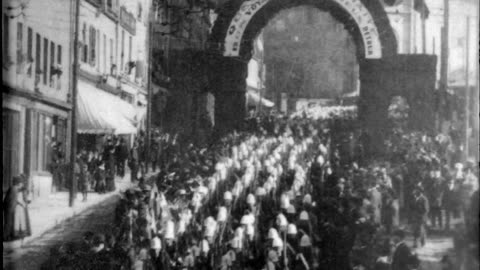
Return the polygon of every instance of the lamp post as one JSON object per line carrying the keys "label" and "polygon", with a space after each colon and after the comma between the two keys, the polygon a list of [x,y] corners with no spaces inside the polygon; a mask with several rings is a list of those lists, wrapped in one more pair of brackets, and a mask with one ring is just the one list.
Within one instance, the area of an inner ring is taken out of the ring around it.
{"label": "lamp post", "polygon": [[72,100],[71,123],[71,140],[70,163],[70,173],[71,183],[69,193],[69,206],[73,208],[75,197],[76,197],[77,183],[75,175],[75,166],[77,147],[77,121],[76,116],[77,104],[78,70],[78,49],[79,27],[79,16],[80,0],[75,0],[75,23],[73,52],[74,56],[73,67],[72,79],[73,83],[72,88]]}
{"label": "lamp post", "polygon": [[466,34],[465,57],[465,161],[468,159],[469,155],[469,138],[470,110],[470,99],[469,76],[469,54],[470,48],[469,44],[470,40],[470,16],[467,16],[466,21]]}

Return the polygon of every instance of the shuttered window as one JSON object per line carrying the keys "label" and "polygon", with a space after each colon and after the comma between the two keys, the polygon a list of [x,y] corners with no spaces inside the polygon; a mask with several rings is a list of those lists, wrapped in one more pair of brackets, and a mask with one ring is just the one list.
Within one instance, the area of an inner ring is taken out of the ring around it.
{"label": "shuttered window", "polygon": [[2,142],[3,166],[3,189],[4,191],[8,189],[12,182],[12,178],[20,173],[19,163],[20,154],[19,156],[20,144],[19,146],[20,138],[20,112],[4,108],[2,110],[2,130],[3,138]]}

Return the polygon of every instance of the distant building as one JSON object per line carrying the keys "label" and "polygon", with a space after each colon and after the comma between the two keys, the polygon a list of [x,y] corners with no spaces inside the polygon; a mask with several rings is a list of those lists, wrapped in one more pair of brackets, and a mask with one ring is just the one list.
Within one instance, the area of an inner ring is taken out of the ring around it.
{"label": "distant building", "polygon": [[[442,29],[444,25],[444,1],[436,0],[425,0],[429,13],[425,21],[425,41],[423,41],[422,34],[422,26],[421,13],[414,9],[414,0],[396,1],[395,5],[385,7],[391,25],[398,41],[398,53],[407,54],[417,54],[424,53],[437,55],[437,79],[440,79],[440,75],[442,36]],[[449,85],[457,86],[460,85],[465,86],[465,69],[466,27],[467,17],[470,17],[470,47],[469,58],[471,59],[469,68],[472,75],[470,78],[470,85],[474,85],[476,79],[475,75],[477,52],[479,27],[478,20],[478,1],[474,0],[449,0],[449,11],[450,15],[449,32]],[[423,45],[425,42],[425,51]]]}
{"label": "distant building", "polygon": [[144,121],[146,109],[147,81],[146,64],[148,60],[148,18],[151,2],[146,0],[83,0],[80,5],[80,26],[79,39],[80,47],[79,60],[80,66],[78,86],[78,127],[79,139],[78,148],[89,150],[98,149],[102,146],[104,135],[114,134],[125,137],[130,143],[139,129],[145,126]]}
{"label": "distant building", "polygon": [[283,99],[282,95],[288,98],[288,110],[295,109],[295,99],[311,99],[334,98],[346,93],[353,92],[358,88],[358,68],[355,44],[342,23],[338,22],[327,12],[308,6],[300,6],[294,8],[283,10],[272,19],[264,29],[265,57],[265,63],[267,67],[266,81],[267,97],[271,98],[279,107]]}

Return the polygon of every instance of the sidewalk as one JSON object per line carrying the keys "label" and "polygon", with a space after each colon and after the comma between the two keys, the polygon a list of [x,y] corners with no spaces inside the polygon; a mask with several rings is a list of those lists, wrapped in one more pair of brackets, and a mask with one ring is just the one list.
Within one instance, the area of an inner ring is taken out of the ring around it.
{"label": "sidewalk", "polygon": [[124,178],[117,177],[115,178],[116,190],[112,192],[103,194],[99,194],[95,192],[89,192],[88,195],[87,201],[83,202],[81,193],[78,192],[73,207],[69,207],[69,191],[64,191],[50,194],[48,198],[39,199],[32,202],[29,206],[29,211],[31,226],[31,236],[27,237],[22,240],[18,240],[10,242],[3,242],[4,253],[9,250],[16,249],[43,235],[47,231],[60,224],[68,219],[73,217],[91,207],[103,202],[129,188],[132,184],[130,181],[130,175],[128,172]]}

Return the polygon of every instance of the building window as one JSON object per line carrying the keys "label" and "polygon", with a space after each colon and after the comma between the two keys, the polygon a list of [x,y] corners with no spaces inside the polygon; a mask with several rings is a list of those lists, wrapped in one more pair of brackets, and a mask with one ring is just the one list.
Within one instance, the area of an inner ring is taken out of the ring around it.
{"label": "building window", "polygon": [[104,75],[106,73],[107,61],[107,41],[105,33],[103,36],[103,49],[102,53],[103,61],[103,67],[102,71]]}
{"label": "building window", "polygon": [[33,33],[32,28],[28,27],[27,40],[27,57],[26,61],[27,67],[27,73],[28,77],[31,77],[32,73],[33,54]]}
{"label": "building window", "polygon": [[36,151],[35,155],[36,159],[34,169],[38,171],[48,171],[48,166],[51,161],[52,154],[51,151],[52,150],[51,146],[53,130],[53,126],[52,117],[38,112],[38,119],[36,129],[37,136],[35,137],[36,141]]}
{"label": "building window", "polygon": [[81,60],[83,63],[87,63],[88,61],[88,48],[87,37],[86,30],[87,32],[86,25],[84,22],[82,32],[82,37]]}
{"label": "building window", "polygon": [[49,86],[52,87],[54,87],[55,83],[54,82],[56,73],[55,60],[55,51],[56,47],[54,42],[51,42],[50,45],[50,82]]}
{"label": "building window", "polygon": [[63,46],[59,45],[57,47],[57,63],[59,70],[60,71],[56,71],[61,73],[58,73],[57,85],[57,89],[60,90],[61,88],[61,83],[62,61],[62,47]]}
{"label": "building window", "polygon": [[96,30],[91,26],[89,30],[89,37],[90,55],[90,64],[91,66],[95,66],[96,58]]}
{"label": "building window", "polygon": [[36,37],[36,42],[35,47],[36,45],[35,58],[35,88],[37,88],[40,82],[41,78],[42,71],[41,68],[41,37],[37,32]]}
{"label": "building window", "polygon": [[46,86],[47,85],[48,73],[48,46],[49,42],[48,39],[44,38],[43,56],[43,82]]}
{"label": "building window", "polygon": [[125,47],[124,49],[125,39],[125,32],[126,31],[122,30],[121,41],[121,64],[120,62],[121,66],[120,68],[121,70],[122,73],[124,69],[124,51]]}
{"label": "building window", "polygon": [[143,7],[142,9],[142,4],[140,3],[138,3],[138,8],[137,12],[138,10],[137,17],[140,22],[142,18]]}
{"label": "building window", "polygon": [[101,50],[101,46],[100,31],[98,30],[96,30],[96,50],[97,54],[98,54],[96,58],[96,62],[97,70],[100,70],[100,64]]}
{"label": "building window", "polygon": [[116,64],[114,54],[114,48],[113,39],[110,39],[110,73],[113,77],[116,73]]}
{"label": "building window", "polygon": [[4,61],[9,61],[9,37],[9,21],[8,15],[4,14],[3,15],[3,22],[2,26],[3,26],[2,32],[3,34],[3,38],[2,39],[3,43],[2,50],[3,48],[2,54],[7,57],[5,57]]}
{"label": "building window", "polygon": [[16,55],[17,59],[16,61],[17,63],[17,73],[19,74],[23,73],[22,70],[24,67],[24,62],[25,58],[23,54],[23,23],[19,22],[17,24],[17,45],[16,43],[17,49]]}
{"label": "building window", "polygon": [[20,173],[19,163],[20,155],[20,123],[21,119],[19,111],[11,110],[6,108],[2,108],[2,145],[3,161],[2,165],[3,173],[2,177],[3,187],[2,185],[4,191],[8,189],[11,184],[12,178]]}
{"label": "building window", "polygon": [[107,9],[111,10],[113,7],[113,2],[112,4],[113,0],[108,0],[106,1],[107,7]]}
{"label": "building window", "polygon": [[132,36],[129,36],[129,46],[128,51],[129,49],[128,54],[129,52],[128,57],[129,62],[132,61]]}

